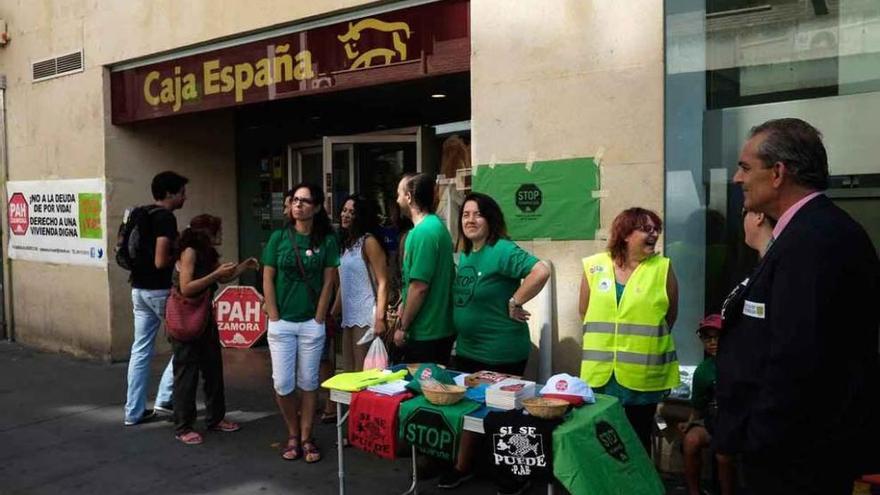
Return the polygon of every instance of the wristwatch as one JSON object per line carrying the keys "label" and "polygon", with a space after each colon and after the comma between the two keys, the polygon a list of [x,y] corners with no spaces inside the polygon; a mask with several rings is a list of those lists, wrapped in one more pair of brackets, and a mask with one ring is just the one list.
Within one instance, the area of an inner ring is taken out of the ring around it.
{"label": "wristwatch", "polygon": [[514,307],[521,308],[523,304],[519,304],[513,296],[508,300],[509,305],[513,305]]}

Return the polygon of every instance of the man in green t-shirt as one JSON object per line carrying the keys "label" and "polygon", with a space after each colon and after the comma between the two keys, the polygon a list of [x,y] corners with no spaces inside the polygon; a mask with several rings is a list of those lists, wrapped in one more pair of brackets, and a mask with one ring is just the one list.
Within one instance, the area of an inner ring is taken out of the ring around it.
{"label": "man in green t-shirt", "polygon": [[452,319],[451,290],[454,273],[451,236],[442,222],[434,213],[435,181],[425,173],[412,176],[405,176],[399,183],[397,201],[402,213],[413,221],[414,227],[406,237],[403,254],[401,307],[400,325],[393,336],[395,344],[403,348],[403,358],[405,362],[429,362],[447,365],[455,337]]}

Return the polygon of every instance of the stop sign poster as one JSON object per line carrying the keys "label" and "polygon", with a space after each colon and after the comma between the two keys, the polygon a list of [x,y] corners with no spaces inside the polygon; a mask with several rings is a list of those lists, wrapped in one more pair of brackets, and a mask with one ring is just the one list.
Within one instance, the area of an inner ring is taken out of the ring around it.
{"label": "stop sign poster", "polygon": [[592,194],[599,189],[599,171],[592,157],[545,161],[538,161],[531,164],[519,163],[491,165],[480,165],[474,168],[472,183],[473,190],[487,194],[498,202],[504,214],[510,237],[514,240],[548,239],[553,240],[594,240],[599,226],[599,199]]}
{"label": "stop sign poster", "polygon": [[225,288],[214,298],[214,313],[221,343],[225,347],[248,348],[258,341],[266,331],[268,323],[267,315],[262,311],[262,296],[251,286],[230,286]]}
{"label": "stop sign poster", "polygon": [[7,227],[9,231],[8,257],[21,260],[106,267],[106,224],[105,181],[101,179],[79,179],[75,180],[9,181],[7,185]]}

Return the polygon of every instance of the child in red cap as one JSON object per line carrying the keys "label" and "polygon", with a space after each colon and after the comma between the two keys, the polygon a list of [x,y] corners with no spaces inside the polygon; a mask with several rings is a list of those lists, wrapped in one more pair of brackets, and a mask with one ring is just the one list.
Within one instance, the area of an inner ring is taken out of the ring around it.
{"label": "child in red cap", "polygon": [[[702,450],[709,446],[717,411],[717,402],[715,396],[715,385],[717,378],[715,358],[718,348],[719,337],[722,330],[722,317],[715,313],[701,319],[697,333],[704,346],[706,357],[697,368],[693,378],[691,402],[694,409],[688,421],[678,426],[684,435],[683,447],[685,464],[685,475],[690,495],[700,495],[700,477],[702,469]],[[732,460],[723,454],[715,454],[718,465],[718,476],[722,495],[729,495],[733,493],[735,476]]]}

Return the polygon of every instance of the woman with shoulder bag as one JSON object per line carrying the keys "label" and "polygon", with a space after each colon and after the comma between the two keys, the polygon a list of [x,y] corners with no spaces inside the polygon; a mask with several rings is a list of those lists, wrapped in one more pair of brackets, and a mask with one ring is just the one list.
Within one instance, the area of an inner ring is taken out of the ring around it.
{"label": "woman with shoulder bag", "polygon": [[343,332],[343,358],[345,371],[361,371],[369,346],[357,344],[369,330],[379,338],[386,332],[385,312],[388,306],[388,287],[387,258],[378,233],[379,225],[375,205],[359,195],[352,195],[346,199],[341,210],[342,252],[339,271],[340,283],[332,314],[341,316]]}
{"label": "woman with shoulder bag", "polygon": [[[294,194],[290,201],[290,215],[292,224],[273,233],[263,252],[263,287],[269,321],[268,336],[276,400],[287,427],[289,437],[281,456],[288,461],[303,457],[308,464],[321,460],[321,454],[312,436],[312,428],[316,409],[319,367],[325,339],[325,321],[339,263],[339,249],[324,205],[324,194],[320,188],[311,184],[299,184],[293,188]],[[298,387],[300,398],[294,393]]]}
{"label": "woman with shoulder bag", "polygon": [[[196,413],[196,393],[200,371],[204,380],[206,411],[206,422],[209,430],[228,432],[238,431],[238,424],[225,420],[225,404],[222,357],[217,327],[211,311],[211,303],[218,284],[232,281],[247,269],[258,269],[258,262],[254,257],[238,264],[231,262],[219,264],[219,254],[215,247],[220,244],[222,237],[222,219],[204,213],[193,218],[178,240],[180,257],[175,266],[173,281],[172,298],[183,298],[190,307],[206,305],[204,327],[200,334],[184,336],[173,332],[168,324],[169,337],[173,350],[173,369],[174,373],[173,412],[176,438],[187,445],[202,444],[203,436],[193,429]],[[182,307],[174,301],[169,301],[168,308]]]}

